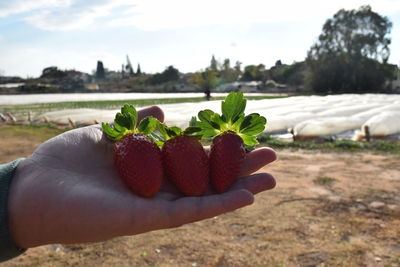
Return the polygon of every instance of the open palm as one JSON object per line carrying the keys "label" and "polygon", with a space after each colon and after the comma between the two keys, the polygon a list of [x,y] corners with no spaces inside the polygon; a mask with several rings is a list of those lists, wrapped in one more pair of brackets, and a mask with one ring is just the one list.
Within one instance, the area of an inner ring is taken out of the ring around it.
{"label": "open palm", "polygon": [[[210,189],[207,195],[200,197],[185,197],[178,192],[175,187],[167,183],[163,185],[159,193],[154,198],[143,198],[132,193],[119,177],[113,165],[112,145],[103,134],[100,126],[95,125],[66,132],[44,143],[30,156],[20,164],[11,185],[9,201],[9,228],[17,246],[26,248],[51,243],[73,243],[99,241],[119,236],[137,234],[153,230],[169,228],[215,216],[250,204],[254,201],[253,194],[273,188],[275,184],[274,178],[268,174],[259,174],[247,176],[276,159],[274,150],[266,148],[259,149],[247,154],[242,173],[243,178],[236,182],[229,191],[223,194],[213,194]],[[139,117],[152,115],[163,121],[163,112],[155,106],[139,111]]]}

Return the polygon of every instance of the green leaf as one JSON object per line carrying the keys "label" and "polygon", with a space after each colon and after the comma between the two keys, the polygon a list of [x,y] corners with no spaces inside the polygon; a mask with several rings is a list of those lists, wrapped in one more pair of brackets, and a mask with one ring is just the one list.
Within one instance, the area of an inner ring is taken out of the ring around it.
{"label": "green leaf", "polygon": [[[201,123],[202,121],[201,125],[205,126],[207,124],[210,126],[208,127],[207,128],[221,129],[221,124],[224,123],[220,118],[219,114],[212,112],[214,111],[208,110],[203,110],[198,113],[198,116],[200,120]],[[199,121],[196,126],[200,127]]]}
{"label": "green leaf", "polygon": [[253,117],[252,115],[248,115],[244,117],[243,118],[242,123],[240,125],[239,130],[242,130],[251,125],[251,120],[252,122]]}
{"label": "green leaf", "polygon": [[168,127],[164,124],[160,122],[156,125],[157,130],[158,130],[165,140],[171,139],[173,137],[177,136],[182,133],[182,129],[178,127],[174,126],[172,127]]}
{"label": "green leaf", "polygon": [[157,146],[162,146],[165,142],[166,141],[164,137],[156,134],[154,132],[149,134],[150,138],[154,141]]}
{"label": "green leaf", "polygon": [[240,133],[247,135],[256,135],[260,133],[265,129],[266,119],[262,116],[256,113],[252,113],[252,114],[246,116],[241,124],[239,129]]}
{"label": "green leaf", "polygon": [[201,121],[197,123],[197,127],[201,128],[201,131],[197,133],[199,134],[197,135],[201,135],[205,138],[210,138],[215,136],[221,133],[222,132],[218,130],[213,127],[207,122],[206,122]]}
{"label": "green leaf", "polygon": [[202,129],[199,127],[194,126],[191,126],[187,127],[184,131],[184,135],[191,136],[197,136],[198,134]]}
{"label": "green leaf", "polygon": [[135,132],[135,129],[138,118],[138,115],[135,109],[132,105],[125,104],[121,109],[121,112],[117,113],[114,120],[113,125],[103,124],[102,125],[103,130],[111,139],[115,141],[120,139],[126,134],[130,132]]}
{"label": "green leaf", "polygon": [[126,104],[121,108],[121,113],[126,114],[130,114],[130,115],[133,119],[133,125],[135,126],[138,120],[138,114],[136,110],[132,105]]}
{"label": "green leaf", "polygon": [[244,118],[244,114],[243,114],[240,116],[239,117],[233,125],[231,125],[231,130],[237,133],[241,132],[240,131],[240,126],[241,126],[243,122],[245,117]]}
{"label": "green leaf", "polygon": [[171,137],[168,134],[166,129],[167,127],[166,125],[160,122],[160,123],[157,124],[156,128],[165,139],[169,139]]}
{"label": "green leaf", "polygon": [[138,115],[134,107],[130,105],[125,104],[121,109],[121,113],[117,113],[114,122],[115,122],[120,126],[124,127],[129,130],[134,130],[138,119]]}
{"label": "green leaf", "polygon": [[156,118],[152,117],[145,117],[140,123],[138,127],[139,132],[145,134],[149,134],[153,132],[156,128],[159,122]]}
{"label": "green leaf", "polygon": [[221,105],[222,109],[222,120],[231,124],[235,123],[237,119],[239,119],[240,115],[244,114],[244,112],[246,105],[246,99],[244,99],[243,94],[242,92],[231,92],[225,99],[222,103]]}
{"label": "green leaf", "polygon": [[167,127],[166,130],[169,136],[172,137],[178,136],[178,135],[182,133],[182,129],[176,126],[172,126],[174,127]]}
{"label": "green leaf", "polygon": [[216,113],[214,113],[212,110],[205,109],[207,110],[203,110],[198,113],[199,120],[202,121],[210,121],[211,116]]}
{"label": "green leaf", "polygon": [[256,136],[241,134],[238,135],[243,139],[244,144],[248,146],[254,146],[258,144],[257,138]]}
{"label": "green leaf", "polygon": [[218,130],[223,129],[225,126],[226,128],[227,123],[223,121],[220,115],[216,113],[215,113],[211,116],[210,121],[210,125],[214,128]]}
{"label": "green leaf", "polygon": [[194,124],[202,130],[195,133],[198,135],[202,135],[203,138],[212,138],[224,132],[231,131],[239,134],[251,145],[257,144],[256,138],[251,136],[260,133],[265,129],[266,119],[258,114],[255,113],[245,116],[244,112],[246,105],[246,100],[241,92],[236,93],[232,92],[222,102],[222,116],[208,109],[199,112],[198,115],[199,121]]}
{"label": "green leaf", "polygon": [[132,114],[126,113],[117,113],[114,121],[116,124],[127,129],[132,130],[135,128],[135,122],[133,117]]}
{"label": "green leaf", "polygon": [[119,139],[122,135],[122,134],[113,128],[108,124],[106,123],[102,123],[102,127],[103,131],[111,140],[115,141]]}
{"label": "green leaf", "polygon": [[119,123],[114,120],[113,127],[114,125],[115,130],[117,130],[119,132],[124,132],[128,129],[118,124]]}

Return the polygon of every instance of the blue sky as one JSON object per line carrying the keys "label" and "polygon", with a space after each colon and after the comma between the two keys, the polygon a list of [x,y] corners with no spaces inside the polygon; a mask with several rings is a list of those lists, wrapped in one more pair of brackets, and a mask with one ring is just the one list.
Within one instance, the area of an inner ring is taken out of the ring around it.
{"label": "blue sky", "polygon": [[378,13],[388,17],[393,23],[390,63],[400,64],[400,0],[378,0],[374,1],[348,0],[323,1],[315,0],[282,0],[278,1],[260,0],[167,0],[10,0],[0,0],[0,73],[7,75],[18,75],[24,77],[38,76],[44,67],[57,66],[62,69],[73,69],[89,72],[96,68],[96,60],[102,60],[106,68],[119,71],[128,54],[135,68],[139,62],[142,70],[149,73],[160,72],[171,64],[183,72],[196,71],[207,67],[213,54],[220,61],[228,57],[232,63],[239,61],[244,65],[264,63],[269,68],[279,59],[286,63],[303,60],[308,50],[321,32],[323,23],[341,8],[352,9],[368,4]]}

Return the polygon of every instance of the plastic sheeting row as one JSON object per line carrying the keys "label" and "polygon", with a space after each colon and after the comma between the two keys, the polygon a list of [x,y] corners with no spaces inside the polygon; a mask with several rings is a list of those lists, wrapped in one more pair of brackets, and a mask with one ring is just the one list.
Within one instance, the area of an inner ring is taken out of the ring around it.
{"label": "plastic sheeting row", "polygon": [[[248,101],[246,113],[259,113],[267,118],[266,132],[271,133],[285,132],[291,127],[295,136],[312,137],[334,135],[351,130],[363,130],[367,125],[371,136],[386,136],[400,134],[400,95],[370,94],[359,95],[353,94],[345,95],[313,96],[303,96],[273,99],[255,100]],[[77,110],[65,110],[52,112],[41,115],[38,119],[43,120],[44,118],[55,123],[66,124],[71,120],[78,124],[90,124],[96,122],[107,122],[112,121],[117,110],[75,109]],[[191,117],[195,115],[202,109],[210,109],[216,112],[220,112],[221,105],[220,101],[159,105],[165,112],[166,124],[186,127]]]}

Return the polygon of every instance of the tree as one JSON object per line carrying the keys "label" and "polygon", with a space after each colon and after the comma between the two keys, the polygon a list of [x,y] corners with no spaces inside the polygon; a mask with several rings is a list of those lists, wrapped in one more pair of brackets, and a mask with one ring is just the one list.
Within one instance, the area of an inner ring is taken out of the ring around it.
{"label": "tree", "polygon": [[322,34],[319,37],[317,42],[309,50],[306,62],[309,68],[308,84],[311,89],[318,93],[342,93],[353,92],[357,93],[368,92],[375,92],[383,88],[386,80],[392,78],[392,72],[387,62],[390,54],[389,45],[391,41],[388,35],[393,24],[387,19],[372,11],[370,6],[363,6],[356,10],[347,10],[341,9],[332,18],[327,20],[323,26]]}
{"label": "tree", "polygon": [[105,72],[104,67],[102,61],[98,61],[97,63],[96,76],[97,79],[104,79],[105,77]]}
{"label": "tree", "polygon": [[225,58],[222,68],[224,70],[229,70],[231,68],[230,65],[230,60],[228,57],[226,60]]}
{"label": "tree", "polygon": [[138,64],[136,74],[138,76],[142,75],[140,64]]}
{"label": "tree", "polygon": [[48,67],[42,70],[42,73],[40,77],[40,78],[44,79],[43,78],[59,80],[65,78],[67,75],[68,74],[64,71],[60,70],[56,67],[54,66],[50,66],[52,67]]}
{"label": "tree", "polygon": [[304,61],[300,62],[295,62],[291,65],[283,64],[279,59],[272,68],[269,69],[268,73],[269,78],[279,83],[298,87],[304,85],[304,78],[307,68],[307,67]]}
{"label": "tree", "polygon": [[132,77],[133,75],[134,77],[134,71],[130,60],[128,54],[126,57],[127,62],[126,67],[126,71],[130,74],[128,75]]}
{"label": "tree", "polygon": [[172,65],[168,67],[167,68],[162,74],[164,77],[166,81],[175,81],[179,80],[179,73],[178,69],[174,68]]}
{"label": "tree", "polygon": [[125,66],[126,65],[122,64],[121,73],[122,78],[125,78]]}
{"label": "tree", "polygon": [[235,66],[236,67],[234,67],[236,71],[239,71],[237,72],[241,73],[241,66],[242,62],[238,61],[236,61]]}
{"label": "tree", "polygon": [[214,71],[217,71],[218,69],[218,63],[213,54],[212,57],[210,65],[210,69]]}
{"label": "tree", "polygon": [[150,84],[157,85],[155,84],[160,84],[172,81],[176,81],[179,80],[179,71],[171,65],[172,66],[167,67],[162,73],[157,73],[152,76],[149,80]]}
{"label": "tree", "polygon": [[240,71],[238,71],[230,66],[230,61],[229,59],[225,59],[220,72],[220,78],[221,78],[223,82],[228,82],[226,83],[232,82],[237,80],[240,74]]}
{"label": "tree", "polygon": [[245,67],[243,75],[241,79],[244,81],[261,81],[264,83],[266,80],[267,76],[267,72],[265,68],[265,65],[261,64],[257,65],[249,65]]}
{"label": "tree", "polygon": [[218,79],[217,77],[218,73],[210,68],[203,71],[194,73],[191,79],[193,83],[199,85],[201,89],[205,94],[208,101],[210,99],[211,89],[218,85]]}

